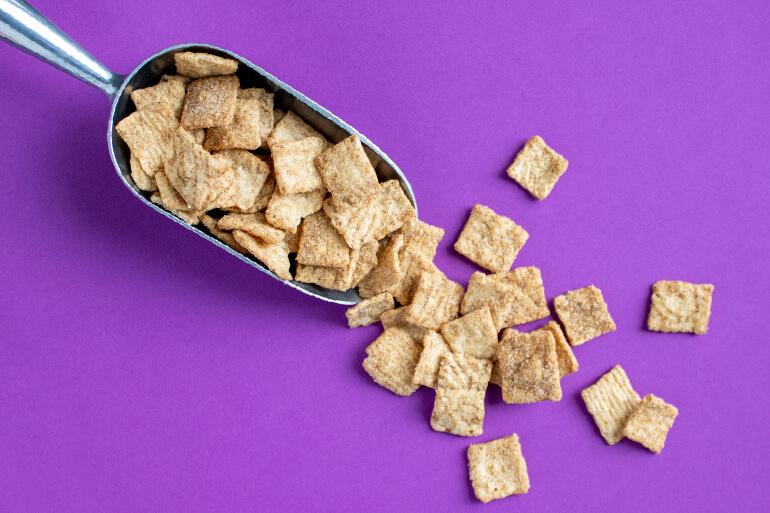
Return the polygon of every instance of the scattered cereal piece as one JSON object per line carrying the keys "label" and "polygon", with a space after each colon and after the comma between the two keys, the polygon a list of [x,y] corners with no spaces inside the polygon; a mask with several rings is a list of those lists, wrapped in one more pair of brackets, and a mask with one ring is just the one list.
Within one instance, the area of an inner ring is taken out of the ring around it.
{"label": "scattered cereal piece", "polygon": [[573,346],[579,345],[599,336],[616,330],[616,326],[607,309],[601,290],[591,285],[586,287],[568,292],[555,298],[554,303],[555,310],[565,329],[567,337]]}
{"label": "scattered cereal piece", "polygon": [[238,66],[238,62],[232,59],[221,57],[206,53],[196,52],[177,52],[174,56],[177,73],[192,78],[200,78],[218,75],[226,75],[236,73]]}
{"label": "scattered cereal piece", "polygon": [[481,359],[460,353],[446,355],[442,358],[437,378],[436,387],[447,389],[485,391],[487,388],[492,367],[492,363],[487,359]]}
{"label": "scattered cereal piece", "polygon": [[153,177],[146,174],[137,158],[132,155],[131,154],[129,163],[130,167],[130,175],[136,186],[143,191],[152,192],[157,190],[157,185]]}
{"label": "scattered cereal piece", "polygon": [[162,81],[156,85],[131,92],[131,98],[135,105],[137,110],[142,110],[155,103],[161,103],[167,105],[171,110],[178,121],[180,119],[183,106],[186,89],[186,82],[178,77],[170,77],[167,81]]}
{"label": "scattered cereal piece", "polygon": [[440,327],[442,334],[454,353],[463,353],[473,357],[488,359],[493,358],[497,351],[497,332],[488,307],[483,307],[447,323]]}
{"label": "scattered cereal piece", "polygon": [[357,136],[352,135],[326,150],[317,157],[316,164],[326,188],[338,201],[355,205],[361,204],[377,191],[378,183],[377,176]]}
{"label": "scattered cereal piece", "polygon": [[324,200],[323,209],[330,219],[332,224],[344,239],[347,245],[354,250],[358,248],[363,244],[375,240],[374,235],[375,231],[381,222],[383,213],[377,200],[377,195],[373,195],[362,204],[355,206],[335,201],[333,196]]}
{"label": "scattered cereal piece", "polygon": [[485,391],[473,390],[463,390],[449,389],[437,387],[431,419],[431,426],[434,431],[445,432],[461,436],[477,436],[483,434],[484,404]]}
{"label": "scattered cereal piece", "polygon": [[395,307],[393,297],[388,293],[383,293],[363,301],[352,307],[346,311],[346,315],[349,327],[353,327],[366,326],[378,321],[382,313]]}
{"label": "scattered cereal piece", "polygon": [[284,195],[277,191],[273,192],[269,200],[266,211],[267,220],[274,226],[290,233],[296,233],[302,219],[318,211],[322,208],[323,200],[325,194],[324,190],[311,191],[313,192]]}
{"label": "scattered cereal piece", "polygon": [[350,260],[350,249],[331,223],[328,217],[322,210],[305,218],[302,223],[302,227],[297,255],[297,262],[306,265],[333,267],[346,267]]}
{"label": "scattered cereal piece", "polygon": [[261,88],[251,88],[238,91],[233,118],[229,124],[221,126],[214,126],[208,129],[203,147],[209,151],[233,148],[252,150],[259,148],[264,142],[273,128],[273,94]]}
{"label": "scattered cereal piece", "polygon": [[559,401],[562,397],[554,337],[549,331],[537,331],[524,333],[509,329],[503,332],[497,357],[499,366],[503,399],[507,403],[519,404],[546,401]]}
{"label": "scattered cereal piece", "polygon": [[482,205],[476,205],[472,210],[468,220],[454,245],[455,250],[480,266],[493,272],[502,272],[509,271],[517,255],[529,237],[528,233],[509,218],[499,215],[489,208]]}
{"label": "scattered cereal piece", "polygon": [[289,252],[287,244],[284,240],[272,244],[264,242],[243,231],[235,230],[232,233],[237,243],[254,256],[270,270],[280,278],[286,280],[291,280],[290,263],[288,256]]}
{"label": "scattered cereal piece", "polygon": [[217,225],[217,220],[206,214],[205,214],[200,217],[201,222],[212,235],[237,252],[242,253],[248,253],[245,249],[237,243],[232,233],[219,229]]}
{"label": "scattered cereal piece", "polygon": [[507,174],[520,185],[538,199],[543,200],[548,196],[563,173],[567,170],[568,162],[564,157],[549,147],[541,137],[535,136],[528,141],[524,147],[517,155],[514,161],[507,170]]}
{"label": "scattered cereal piece", "polygon": [[415,368],[413,379],[413,383],[417,385],[422,385],[431,388],[435,388],[442,356],[451,355],[451,351],[444,339],[439,333],[432,331],[428,331],[422,340],[422,349],[419,360]]}
{"label": "scattered cereal piece", "polygon": [[418,279],[412,299],[406,314],[406,318],[410,322],[426,328],[436,330],[444,323],[458,317],[460,302],[464,293],[463,287],[459,284],[450,280],[442,272],[423,271]]}
{"label": "scattered cereal piece", "polygon": [[116,124],[115,128],[117,132],[130,149],[131,155],[139,161],[144,172],[149,176],[153,176],[163,165],[163,157],[170,140],[178,127],[178,123],[171,110],[168,106],[155,103],[149,107],[132,113]]}
{"label": "scattered cereal piece", "polygon": [[435,256],[437,248],[445,233],[443,229],[421,221],[415,217],[408,217],[399,231],[404,235],[404,249],[403,251],[405,259],[409,256],[414,255],[419,255],[427,259],[432,261]]}
{"label": "scattered cereal piece", "polygon": [[324,150],[330,146],[328,142],[321,133],[313,128],[293,112],[289,111],[278,121],[277,119],[274,129],[266,141],[271,150],[275,144],[279,143],[296,142],[309,137],[314,137],[324,141]]}
{"label": "scattered cereal piece", "polygon": [[363,362],[363,366],[367,373],[373,378],[375,382],[398,395],[407,396],[411,395],[419,386],[412,384],[412,378],[420,353],[420,345],[411,338],[407,332],[397,328],[388,328],[374,341],[366,349],[367,356]]}
{"label": "scattered cereal piece", "polygon": [[384,329],[395,327],[399,328],[405,331],[417,342],[421,342],[430,331],[427,329],[409,322],[406,318],[408,307],[401,307],[395,309],[386,311],[381,315],[380,320]]}
{"label": "scattered cereal piece", "polygon": [[187,87],[184,106],[180,123],[183,128],[188,129],[205,128],[229,125],[233,120],[235,114],[239,84],[238,78],[232,75],[203,78],[190,82]]}
{"label": "scattered cereal piece", "polygon": [[245,232],[254,237],[267,244],[275,244],[285,239],[286,232],[274,227],[268,223],[263,213],[259,212],[254,214],[238,213],[229,213],[218,220],[218,229],[229,231],[238,230]]}
{"label": "scattered cereal piece", "polygon": [[539,329],[549,331],[553,336],[555,340],[555,346],[560,378],[562,378],[577,371],[579,367],[578,363],[570,346],[559,324],[555,321],[549,321],[545,326]]}
{"label": "scattered cereal piece", "polygon": [[647,394],[631,413],[623,429],[624,436],[642,445],[658,455],[663,450],[668,433],[678,415],[678,409],[655,395]]}
{"label": "scattered cereal piece", "polygon": [[376,265],[363,279],[358,285],[358,289],[359,295],[363,298],[370,298],[380,293],[394,289],[401,279],[401,269],[399,255],[400,251],[403,246],[404,239],[402,234],[394,234],[387,241],[379,252]]}
{"label": "scattered cereal piece", "polygon": [[441,272],[433,262],[419,255],[410,255],[405,248],[402,251],[400,264],[401,270],[400,278],[397,283],[393,288],[388,289],[399,303],[403,305],[407,305],[412,302],[419,277],[425,272],[432,272],[439,273]]}
{"label": "scattered cereal piece", "polygon": [[713,284],[694,284],[681,281],[659,281],[653,284],[650,310],[647,323],[648,329],[652,331],[669,332],[686,332],[698,334],[707,334],[711,310],[712,296],[714,288]]}
{"label": "scattered cereal piece", "polygon": [[609,445],[614,445],[624,437],[622,430],[629,416],[641,399],[633,388],[623,368],[619,365],[615,365],[612,369],[601,377],[597,382],[582,390],[581,395],[587,407],[599,429],[602,436]]}
{"label": "scattered cereal piece", "polygon": [[282,194],[293,194],[313,191],[323,188],[323,183],[315,165],[315,158],[323,151],[324,143],[321,139],[314,137],[310,137],[296,141],[289,141],[281,143],[276,143],[271,146],[271,150],[278,187]]}
{"label": "scattered cereal piece", "polygon": [[214,154],[226,158],[230,164],[228,172],[231,176],[225,181],[231,181],[232,185],[222,192],[217,202],[219,207],[227,210],[236,209],[243,211],[253,210],[259,199],[260,194],[270,174],[270,167],[265,161],[249,152],[241,149],[229,149],[220,151]]}
{"label": "scattered cereal piece", "polygon": [[374,234],[374,239],[379,240],[402,227],[407,218],[415,217],[414,208],[404,192],[398,180],[389,180],[380,184],[378,200],[382,213],[382,217],[377,229]]}
{"label": "scattered cereal piece", "polygon": [[516,434],[484,443],[471,444],[468,449],[468,464],[470,477],[476,497],[483,502],[504,498],[511,495],[526,494],[530,487],[526,463],[522,454],[519,438]]}

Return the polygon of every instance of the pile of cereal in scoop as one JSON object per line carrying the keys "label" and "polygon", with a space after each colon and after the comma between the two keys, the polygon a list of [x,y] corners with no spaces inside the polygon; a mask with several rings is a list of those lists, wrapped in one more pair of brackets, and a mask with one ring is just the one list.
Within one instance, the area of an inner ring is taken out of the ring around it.
{"label": "pile of cereal in scoop", "polygon": [[[432,261],[445,230],[420,221],[397,179],[381,183],[356,135],[332,144],[294,113],[275,110],[272,93],[260,88],[240,89],[236,61],[203,53],[181,52],[174,55],[178,75],[162,77],[159,84],[130,93],[137,110],[119,122],[115,129],[131,151],[131,179],[156,203],[190,224],[197,224],[238,252],[253,256],[279,277],[342,291],[356,287],[363,301],[346,312],[351,328],[381,322],[384,332],[367,347],[363,367],[376,383],[398,395],[409,396],[422,385],[436,390],[430,425],[434,430],[461,436],[479,436],[483,431],[485,394],[490,383],[500,386],[505,403],[518,404],[562,400],[561,380],[579,369],[573,348],[617,329],[599,288],[592,285],[557,296],[553,302],[557,320],[528,333],[514,327],[551,316],[538,267],[511,267],[530,235],[521,225],[483,205],[475,205],[453,248],[487,272],[474,272],[466,288],[446,277]],[[610,446],[626,437],[659,454],[679,410],[652,394],[641,399],[618,364],[581,394],[602,436]],[[468,472],[477,498],[484,502],[529,491],[529,480],[519,438],[516,434],[485,443],[469,445]],[[647,327],[652,331],[706,333],[714,285],[662,280],[654,285]],[[527,142],[507,171],[510,177],[540,200],[546,199],[569,163],[536,135]],[[297,262],[292,273],[291,254]]]}

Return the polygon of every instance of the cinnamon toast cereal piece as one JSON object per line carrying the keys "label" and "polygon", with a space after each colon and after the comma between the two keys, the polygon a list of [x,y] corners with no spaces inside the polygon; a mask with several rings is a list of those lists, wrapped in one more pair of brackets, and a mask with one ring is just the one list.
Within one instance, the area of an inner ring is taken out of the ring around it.
{"label": "cinnamon toast cereal piece", "polygon": [[379,245],[376,240],[362,245],[358,250],[351,250],[351,260],[354,260],[354,255],[357,255],[352,271],[351,280],[351,287],[356,287],[372,270],[378,264],[378,255]]}
{"label": "cinnamon toast cereal piece", "polygon": [[463,353],[476,358],[491,359],[496,355],[498,342],[497,333],[490,311],[488,307],[483,307],[454,320],[448,322],[441,326],[441,333],[455,354]]}
{"label": "cinnamon toast cereal piece", "polygon": [[261,88],[251,88],[238,91],[232,121],[228,124],[221,126],[213,126],[207,130],[204,148],[210,151],[225,149],[236,148],[255,150],[264,144],[273,127],[273,94]]}
{"label": "cinnamon toast cereal piece", "polygon": [[640,401],[639,396],[633,388],[623,368],[618,364],[593,384],[582,390],[581,395],[602,436],[609,445],[613,445],[619,442],[623,437],[623,429],[631,413],[636,407]]}
{"label": "cinnamon toast cereal piece", "polygon": [[334,227],[328,217],[322,210],[307,217],[303,220],[296,261],[304,265],[331,267],[346,267],[350,260],[350,249]]}
{"label": "cinnamon toast cereal piece", "polygon": [[663,450],[668,433],[678,415],[678,409],[655,395],[647,394],[630,414],[622,432],[624,436],[642,445],[654,453],[659,454]]}
{"label": "cinnamon toast cereal piece", "polygon": [[271,146],[271,150],[278,188],[282,194],[293,194],[321,189],[323,188],[323,183],[315,165],[315,158],[323,151],[324,143],[321,139],[314,137],[309,137],[301,140],[275,143]]}
{"label": "cinnamon toast cereal piece", "polygon": [[177,74],[192,78],[200,78],[221,75],[226,75],[236,73],[238,66],[238,62],[232,59],[221,57],[206,53],[198,52],[177,52],[174,56]]}
{"label": "cinnamon toast cereal piece", "polygon": [[378,201],[381,211],[381,220],[373,235],[376,240],[379,240],[402,227],[407,218],[416,217],[414,208],[404,192],[399,181],[394,179],[381,183],[379,188]]}
{"label": "cinnamon toast cereal piece", "polygon": [[574,346],[582,344],[601,335],[616,331],[616,325],[609,313],[601,291],[593,285],[568,292],[555,298],[554,305],[557,314],[564,327],[570,343]]}
{"label": "cinnamon toast cereal piece", "polygon": [[274,226],[290,233],[296,233],[299,226],[303,219],[312,214],[319,211],[322,207],[325,191],[319,190],[303,193],[284,195],[277,190],[272,193],[267,206],[266,213],[267,220]]}
{"label": "cinnamon toast cereal piece", "polygon": [[225,180],[233,183],[230,187],[223,191],[217,202],[218,206],[226,210],[236,209],[242,211],[249,211],[254,209],[260,194],[270,174],[270,167],[265,161],[249,152],[241,149],[229,149],[216,152],[215,155],[226,158],[230,164],[228,172],[231,176]]}
{"label": "cinnamon toast cereal piece", "polygon": [[296,142],[306,138],[313,137],[320,139],[324,142],[324,149],[328,148],[330,145],[323,135],[308,124],[292,111],[287,111],[276,123],[272,132],[267,139],[267,145],[272,151],[275,144],[291,142]]}
{"label": "cinnamon toast cereal piece", "polygon": [[460,354],[461,355],[444,355],[441,360],[436,385],[436,392],[431,420],[431,427],[436,431],[449,433],[461,436],[477,436],[483,433],[484,405],[484,398],[491,370],[491,362]]}
{"label": "cinnamon toast cereal piece", "polygon": [[130,175],[135,185],[141,190],[148,192],[153,192],[157,190],[157,184],[153,178],[145,173],[138,159],[132,154],[129,161],[130,171]]}
{"label": "cinnamon toast cereal piece", "polygon": [[365,243],[375,240],[374,234],[381,222],[383,213],[375,194],[363,203],[355,206],[335,201],[334,197],[327,198],[324,202],[323,209],[336,229],[351,249],[356,249]]}
{"label": "cinnamon toast cereal piece", "polygon": [[404,239],[402,234],[394,234],[387,241],[377,255],[377,260],[376,265],[358,284],[358,289],[359,295],[363,298],[369,298],[383,292],[391,290],[400,282],[401,276],[401,268],[399,254],[402,247]]}
{"label": "cinnamon toast cereal piece", "polygon": [[266,243],[246,232],[239,230],[234,230],[232,233],[237,243],[261,262],[271,271],[280,278],[284,280],[291,280],[290,263],[288,256],[289,253],[288,246],[284,240],[274,243]]}
{"label": "cinnamon toast cereal piece", "polygon": [[408,333],[398,328],[388,328],[373,342],[366,349],[367,356],[363,363],[363,367],[376,383],[398,395],[405,396],[410,395],[419,387],[411,382],[420,352],[420,345],[411,338]]}
{"label": "cinnamon toast cereal piece", "polygon": [[559,179],[566,172],[568,165],[568,160],[548,146],[542,138],[537,135],[528,140],[524,147],[517,155],[514,161],[507,169],[507,175],[515,181],[539,200],[543,200],[548,196]]}
{"label": "cinnamon toast cereal piece", "polygon": [[516,433],[512,435],[485,443],[471,444],[468,449],[468,465],[471,482],[477,499],[485,503],[490,501],[528,492],[530,485],[526,463],[522,454],[520,442]]}
{"label": "cinnamon toast cereal piece", "polygon": [[401,307],[395,309],[386,311],[381,314],[380,320],[384,329],[395,327],[402,329],[410,335],[412,339],[419,343],[422,341],[431,330],[413,324],[405,318],[409,307]]}
{"label": "cinnamon toast cereal piece", "polygon": [[502,272],[509,271],[517,255],[529,237],[527,231],[508,218],[497,214],[491,209],[485,206],[476,204],[473,208],[469,217],[454,246],[455,250],[480,266],[492,272]]}
{"label": "cinnamon toast cereal piece", "polygon": [[395,307],[395,304],[392,295],[388,293],[383,293],[360,302],[346,311],[346,315],[348,322],[350,328],[362,326],[366,326],[378,321],[382,313]]}
{"label": "cinnamon toast cereal piece", "polygon": [[173,187],[163,171],[158,171],[154,178],[158,187],[158,192],[150,198],[153,202],[161,206],[183,220],[188,224],[193,225],[198,224],[203,211],[196,211],[188,208],[183,199]]}
{"label": "cinnamon toast cereal piece", "polygon": [[461,390],[470,390],[485,391],[487,388],[492,368],[492,363],[489,359],[476,358],[462,353],[444,354],[441,361],[436,383],[437,388]]}
{"label": "cinnamon toast cereal piece", "polygon": [[503,399],[507,403],[520,404],[544,401],[559,401],[562,397],[554,336],[548,331],[537,331],[524,333],[509,329],[503,332],[497,357],[499,366]]}
{"label": "cinnamon toast cereal piece", "polygon": [[439,333],[432,331],[428,331],[422,339],[422,350],[413,377],[413,383],[417,385],[422,385],[431,388],[435,388],[442,356],[451,355],[451,351],[444,339]]}
{"label": "cinnamon toast cereal piece", "polygon": [[225,126],[231,124],[234,118],[236,107],[239,84],[238,78],[233,75],[226,75],[199,79],[191,81],[187,86],[182,115],[180,123],[183,128],[188,129],[206,128],[218,126]]}
{"label": "cinnamon toast cereal piece", "polygon": [[253,214],[239,213],[229,213],[220,218],[217,225],[219,229],[227,231],[239,230],[245,232],[267,244],[274,244],[284,240],[287,233],[274,227],[268,223],[263,213],[258,212]]}
{"label": "cinnamon toast cereal piece", "polygon": [[323,152],[316,159],[316,165],[326,188],[337,201],[354,205],[360,205],[376,192],[378,185],[377,176],[357,136],[352,135]]}
{"label": "cinnamon toast cereal piece", "polygon": [[556,354],[560,378],[561,378],[578,371],[579,365],[569,344],[559,324],[555,321],[550,321],[543,327],[539,330],[547,330],[553,335],[555,342]]}
{"label": "cinnamon toast cereal piece", "polygon": [[413,302],[413,298],[420,276],[425,272],[429,272],[440,273],[441,272],[432,261],[418,254],[410,254],[405,247],[401,255],[401,271],[400,278],[394,287],[388,289],[399,303],[403,305],[407,305]]}
{"label": "cinnamon toast cereal piece", "polygon": [[444,323],[458,317],[460,303],[464,292],[463,286],[450,280],[442,272],[423,271],[418,279],[413,296],[405,318],[410,322],[426,328],[436,330]]}
{"label": "cinnamon toast cereal piece", "polygon": [[217,225],[217,220],[207,214],[205,214],[200,217],[201,222],[212,235],[237,252],[245,254],[248,252],[236,242],[234,236],[230,232],[220,229]]}
{"label": "cinnamon toast cereal piece", "polygon": [[364,244],[359,250],[350,250],[350,262],[344,267],[327,267],[298,264],[295,280],[302,282],[314,283],[323,287],[335,290],[346,291],[356,285],[363,275],[367,274],[376,263],[376,257],[377,247],[376,243]]}
{"label": "cinnamon toast cereal piece", "polygon": [[131,92],[131,98],[135,105],[137,110],[142,110],[155,103],[159,103],[166,104],[171,110],[178,121],[181,117],[186,89],[186,82],[179,77],[169,77],[168,79],[153,86],[135,90]]}
{"label": "cinnamon toast cereal piece", "polygon": [[435,256],[437,248],[445,233],[443,229],[424,222],[414,217],[408,217],[399,231],[404,237],[404,246],[403,253],[405,257],[413,255],[419,255],[427,259],[432,261]]}
{"label": "cinnamon toast cereal piece", "polygon": [[706,334],[708,330],[714,284],[694,284],[681,281],[659,281],[653,284],[650,310],[647,323],[648,329],[652,331],[675,333],[683,333]]}
{"label": "cinnamon toast cereal piece", "polygon": [[149,107],[132,113],[115,125],[115,130],[131,151],[131,155],[139,161],[143,170],[148,176],[152,176],[163,167],[163,158],[167,147],[178,127],[178,123],[169,106],[163,104],[153,103]]}

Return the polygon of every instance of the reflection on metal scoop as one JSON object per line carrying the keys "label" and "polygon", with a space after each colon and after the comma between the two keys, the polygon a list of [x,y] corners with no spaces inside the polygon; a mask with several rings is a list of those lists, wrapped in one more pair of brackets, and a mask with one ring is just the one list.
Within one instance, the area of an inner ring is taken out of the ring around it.
{"label": "reflection on metal scoop", "polygon": [[116,134],[115,124],[135,110],[129,95],[133,90],[155,85],[163,74],[175,74],[173,54],[179,51],[201,51],[234,59],[239,62],[238,75],[242,88],[261,87],[273,92],[276,108],[291,110],[331,141],[335,143],[353,134],[357,134],[380,180],[398,179],[411,204],[416,205],[411,186],[399,168],[388,156],[352,127],[307,97],[239,55],[211,45],[190,43],[173,46],[159,52],[147,59],[128,75],[115,75],[27,3],[21,0],[0,0],[0,37],[23,50],[102,90],[112,101],[107,137],[110,155],[118,175],[126,187],[144,204],[195,233],[251,266],[297,290],[323,300],[343,304],[355,304],[361,300],[354,289],[343,292],[328,289],[311,284],[282,280],[256,260],[236,252],[215,238],[194,226],[190,226],[172,214],[150,202],[130,179],[129,149]]}

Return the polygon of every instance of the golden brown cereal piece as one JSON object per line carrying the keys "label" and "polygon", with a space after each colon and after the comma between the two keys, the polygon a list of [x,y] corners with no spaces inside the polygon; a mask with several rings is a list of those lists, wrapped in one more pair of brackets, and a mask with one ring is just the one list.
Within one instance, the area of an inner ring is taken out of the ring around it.
{"label": "golden brown cereal piece", "polygon": [[188,132],[180,128],[175,133],[168,148],[164,162],[164,172],[171,183],[188,205],[188,209],[205,211],[219,206],[218,201],[221,195],[231,187],[234,177],[232,170],[232,162],[226,157],[222,155],[212,155],[195,142],[192,135]]}
{"label": "golden brown cereal piece", "polygon": [[234,250],[241,253],[248,253],[245,249],[236,242],[232,233],[222,230],[217,227],[217,220],[206,214],[205,214],[200,217],[201,224],[202,223],[212,235]]}
{"label": "golden brown cereal piece", "polygon": [[436,330],[444,323],[458,317],[460,303],[464,292],[463,286],[450,280],[442,272],[423,271],[418,279],[413,296],[405,318],[410,322],[426,328]]}
{"label": "golden brown cereal piece", "polygon": [[211,54],[196,52],[178,52],[174,56],[177,73],[192,78],[200,78],[221,75],[226,75],[236,73],[238,66],[238,62],[232,59],[216,56]]}
{"label": "golden brown cereal piece", "polygon": [[121,138],[129,147],[132,156],[138,160],[144,172],[149,176],[153,176],[163,165],[163,157],[170,140],[178,127],[178,123],[171,110],[167,105],[155,103],[145,109],[134,112],[119,122],[115,128]]}
{"label": "golden brown cereal piece", "polygon": [[224,126],[215,126],[208,129],[203,147],[209,151],[234,148],[254,150],[262,146],[273,127],[273,94],[259,88],[253,88],[238,91],[235,109],[232,122]]}
{"label": "golden brown cereal piece", "polygon": [[217,205],[225,210],[236,209],[243,211],[252,210],[257,202],[261,191],[270,173],[269,165],[262,159],[245,150],[237,149],[221,150],[214,154],[226,158],[230,165],[227,172],[229,176],[222,179],[233,184],[224,190],[217,201]]}
{"label": "golden brown cereal piece", "polygon": [[535,136],[528,141],[524,147],[517,155],[514,161],[507,170],[507,174],[520,185],[538,199],[543,200],[549,195],[556,183],[568,167],[568,160],[549,147],[541,137]]}
{"label": "golden brown cereal piece", "polygon": [[483,434],[484,404],[485,391],[441,388],[437,386],[430,423],[433,430],[440,432],[444,432],[460,436],[477,436]]}
{"label": "golden brown cereal piece", "polygon": [[153,177],[146,174],[137,158],[132,154],[129,161],[131,171],[130,175],[136,186],[143,191],[152,192],[157,190],[157,185]]}
{"label": "golden brown cereal piece", "polygon": [[163,171],[158,171],[154,178],[158,187],[158,193],[153,195],[150,200],[168,210],[186,222],[187,224],[194,225],[198,223],[204,211],[194,211],[189,209],[184,201],[171,184]]}
{"label": "golden brown cereal piece", "polygon": [[544,401],[559,401],[562,397],[554,336],[548,331],[539,331],[524,333],[509,329],[504,331],[497,354],[503,399],[507,403],[520,404]]}
{"label": "golden brown cereal piece", "polygon": [[350,328],[362,326],[366,326],[378,321],[382,313],[395,307],[393,297],[388,293],[383,293],[361,302],[346,311],[346,315],[348,322]]}
{"label": "golden brown cereal piece", "polygon": [[678,415],[678,409],[655,395],[647,394],[631,413],[623,429],[624,436],[642,445],[658,455],[663,450],[668,433]]}
{"label": "golden brown cereal piece", "polygon": [[323,188],[323,183],[315,165],[315,158],[323,151],[324,143],[321,139],[314,137],[310,137],[296,141],[289,141],[281,143],[276,143],[271,146],[271,150],[278,187],[282,194],[293,194],[321,189]]}
{"label": "golden brown cereal piece", "polygon": [[555,298],[554,305],[557,314],[565,330],[570,343],[574,346],[582,344],[601,335],[615,331],[616,326],[607,309],[601,290],[591,285],[586,287],[568,292]]}
{"label": "golden brown cereal piece", "polygon": [[529,237],[526,231],[509,218],[497,214],[489,208],[482,205],[476,205],[472,210],[468,220],[454,245],[455,250],[480,266],[493,272],[502,272],[509,271],[517,255]]}
{"label": "golden brown cereal piece", "polygon": [[420,352],[420,345],[411,338],[408,333],[398,328],[388,328],[373,342],[366,349],[367,356],[363,363],[363,367],[375,382],[398,395],[405,396],[411,395],[418,387],[411,382]]}
{"label": "golden brown cereal piece", "polygon": [[284,231],[274,227],[268,223],[263,213],[258,212],[253,214],[243,213],[229,213],[219,219],[218,224],[219,229],[227,231],[239,230],[247,233],[267,244],[274,244],[284,240],[286,235]]}
{"label": "golden brown cereal piece", "polygon": [[380,184],[378,199],[379,206],[382,212],[382,219],[373,235],[376,240],[380,240],[389,234],[400,228],[409,217],[415,217],[414,209],[403,190],[398,180],[389,180]]}
{"label": "golden brown cereal piece", "polygon": [[376,266],[364,277],[358,285],[358,289],[359,295],[363,298],[369,298],[386,291],[392,290],[400,282],[401,276],[401,270],[399,253],[403,245],[404,238],[402,234],[393,234],[388,240],[379,252],[377,256]]}
{"label": "golden brown cereal piece", "polygon": [[647,323],[648,329],[652,331],[669,332],[673,333],[684,332],[699,334],[706,334],[708,330],[714,284],[694,284],[681,281],[658,281],[652,287],[651,306]]}
{"label": "golden brown cereal piece", "polygon": [[386,311],[381,315],[380,320],[385,330],[392,327],[397,327],[409,333],[413,340],[420,343],[431,330],[410,323],[406,318],[408,307],[401,307],[395,309]]}
{"label": "golden brown cereal piece", "polygon": [[487,359],[482,359],[476,358],[463,354],[447,354],[442,357],[436,383],[437,388],[464,390],[470,390],[485,391],[487,388],[492,368],[492,362]]}
{"label": "golden brown cereal piece", "polygon": [[400,278],[395,287],[388,289],[399,303],[406,306],[412,302],[419,278],[425,272],[432,272],[439,273],[441,272],[433,262],[417,254],[411,255],[404,249],[401,253],[401,273]]}
{"label": "golden brown cereal piece", "polygon": [[331,267],[346,267],[350,260],[350,249],[331,223],[328,217],[322,210],[305,218],[302,223],[302,227],[296,261],[304,265]]}
{"label": "golden brown cereal piece", "polygon": [[404,235],[404,247],[403,252],[405,260],[412,255],[419,255],[427,259],[432,261],[435,256],[437,248],[445,233],[443,229],[421,221],[414,216],[407,218],[399,232]]}
{"label": "golden brown cereal piece", "polygon": [[359,248],[363,244],[375,240],[374,235],[376,229],[380,225],[383,213],[377,200],[377,195],[373,195],[363,203],[355,206],[335,201],[333,196],[324,200],[323,209],[335,228],[343,238],[348,246],[353,249]]}
{"label": "golden brown cereal piece", "polygon": [[431,388],[435,388],[442,357],[446,355],[451,355],[451,350],[439,333],[432,331],[428,331],[422,339],[422,349],[419,360],[415,368],[413,379],[413,383],[417,385],[422,385]]}
{"label": "golden brown cereal piece", "polygon": [[357,286],[372,270],[377,265],[378,257],[379,244],[375,241],[366,244],[363,244],[359,250],[351,250],[351,260],[354,260],[354,256],[357,252],[357,259],[353,268],[351,278],[351,287]]}
{"label": "golden brown cereal piece", "polygon": [[310,137],[314,137],[324,141],[324,149],[328,148],[330,145],[323,135],[308,124],[293,112],[289,111],[276,123],[274,129],[266,141],[272,152],[274,144],[280,143],[295,142]]}
{"label": "golden brown cereal piece", "polygon": [[205,128],[230,125],[234,118],[236,107],[239,84],[238,77],[231,75],[199,79],[190,82],[187,87],[182,115],[180,123],[183,128],[188,129]]}
{"label": "golden brown cereal piece", "polygon": [[609,445],[614,445],[624,437],[622,431],[629,416],[641,399],[633,388],[623,368],[619,365],[615,365],[612,369],[601,377],[597,382],[582,390],[581,395],[587,407],[599,429],[602,436]]}
{"label": "golden brown cereal piece", "polygon": [[326,188],[337,201],[354,205],[359,205],[363,203],[377,191],[378,183],[377,176],[357,136],[352,135],[326,150],[317,157],[316,162],[317,167]]}
{"label": "golden brown cereal piece", "polygon": [[243,231],[235,230],[232,233],[237,243],[249,252],[261,262],[271,271],[280,278],[286,280],[291,280],[292,276],[290,270],[290,262],[288,257],[289,251],[288,245],[282,240],[279,242],[271,244],[264,242]]}
{"label": "golden brown cereal piece", "polygon": [[363,245],[359,250],[350,250],[350,261],[346,266],[341,268],[317,266],[298,264],[295,279],[300,282],[313,283],[323,287],[335,290],[345,291],[353,287],[376,263],[376,243]]}
{"label": "golden brown cereal piece", "polygon": [[[296,233],[302,219],[318,211],[322,208],[323,201],[325,194],[325,190],[319,190],[315,191],[288,195],[283,195],[278,191],[274,191],[271,196],[268,203],[266,213],[267,219],[272,225],[290,233]],[[273,180],[273,187],[275,183]]]}
{"label": "golden brown cereal piece", "polygon": [[569,344],[559,324],[555,321],[550,321],[538,331],[548,330],[553,336],[556,342],[555,347],[560,379],[572,373],[577,372],[579,365]]}
{"label": "golden brown cereal piece", "polygon": [[510,436],[479,444],[471,444],[468,449],[468,464],[470,477],[476,498],[485,503],[497,499],[519,494],[526,494],[530,487],[526,463],[523,457],[519,440],[515,433]]}
{"label": "golden brown cereal piece", "polygon": [[476,358],[491,359],[496,355],[498,342],[496,329],[490,311],[488,307],[483,307],[445,324],[440,328],[442,334],[454,353],[463,353]]}
{"label": "golden brown cereal piece", "polygon": [[134,90],[131,94],[131,98],[135,105],[137,110],[142,110],[155,103],[159,103],[166,104],[172,111],[176,119],[180,119],[183,106],[186,88],[186,82],[179,77],[169,77],[168,79],[150,87]]}

